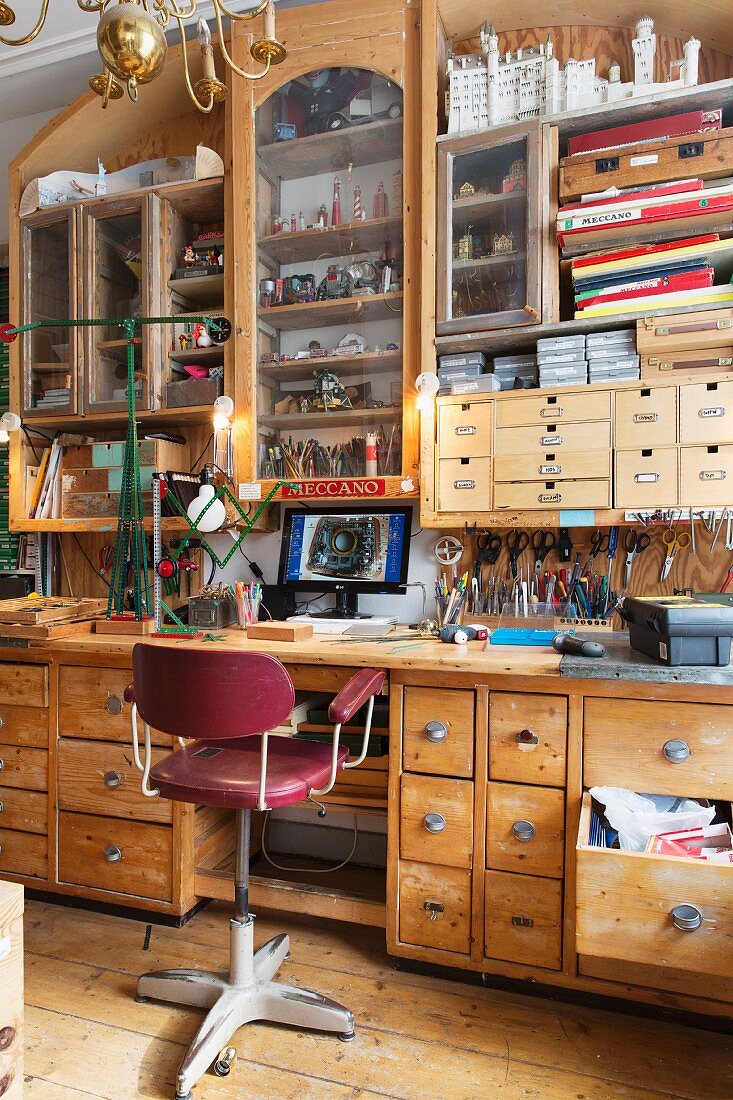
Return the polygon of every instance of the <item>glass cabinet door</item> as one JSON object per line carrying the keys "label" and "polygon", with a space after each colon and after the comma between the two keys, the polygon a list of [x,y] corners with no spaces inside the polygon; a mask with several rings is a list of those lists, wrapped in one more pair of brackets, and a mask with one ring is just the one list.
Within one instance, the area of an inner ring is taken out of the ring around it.
{"label": "glass cabinet door", "polygon": [[257,393],[257,475],[261,480],[383,477],[400,474],[402,461],[402,395],[403,297],[402,90],[372,71],[335,67],[304,74],[270,96],[256,113],[257,173],[258,380]]}
{"label": "glass cabinet door", "polygon": [[539,134],[526,131],[491,142],[485,134],[441,145],[439,161],[440,206],[439,211],[438,316],[436,329],[439,335],[537,323],[541,320],[541,301],[538,222],[539,180],[538,172]]}
{"label": "glass cabinet door", "polygon": [[[77,315],[76,276],[77,232],[77,210],[68,210],[63,212],[47,213],[24,219],[21,225],[23,260],[23,324],[74,319]],[[23,415],[51,416],[77,413],[77,353],[81,330],[60,325],[45,325],[21,336],[21,350],[23,370]]]}
{"label": "glass cabinet door", "polygon": [[[156,238],[151,210],[158,201],[152,196],[145,199],[111,203],[107,200],[87,207],[85,214],[86,260],[86,318],[109,322],[85,330],[86,371],[85,412],[89,413],[126,408],[127,344],[124,331],[118,322],[123,319],[160,314],[155,301],[159,296],[159,279],[152,274],[156,266],[151,262],[150,247],[157,254],[160,238]],[[141,326],[135,329],[135,386],[136,408],[151,409],[151,370],[157,357],[151,356],[151,350],[160,339],[159,327]],[[154,278],[158,288],[157,296],[151,282]]]}

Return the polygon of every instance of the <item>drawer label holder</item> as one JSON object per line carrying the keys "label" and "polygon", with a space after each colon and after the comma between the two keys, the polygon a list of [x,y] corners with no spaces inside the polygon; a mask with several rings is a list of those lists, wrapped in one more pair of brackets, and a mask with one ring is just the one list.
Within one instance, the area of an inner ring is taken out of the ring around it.
{"label": "drawer label holder", "polygon": [[721,481],[726,479],[728,473],[723,469],[718,470],[702,470],[699,474],[699,479],[702,481]]}
{"label": "drawer label holder", "polygon": [[634,482],[638,484],[643,483],[658,483],[660,480],[660,475],[656,473],[647,472],[649,473],[638,473],[634,475]]}
{"label": "drawer label holder", "polygon": [[540,417],[547,419],[559,419],[563,417],[565,411],[563,407],[557,407],[553,406],[552,408],[548,408],[540,409]]}
{"label": "drawer label holder", "polygon": [[659,414],[655,412],[653,413],[635,413],[633,416],[633,424],[639,424],[656,423],[659,419]]}
{"label": "drawer label holder", "polygon": [[455,432],[457,436],[469,436],[477,434],[477,427],[473,425],[463,425],[455,427]]}
{"label": "drawer label holder", "polygon": [[459,480],[454,482],[454,489],[458,490],[461,489],[476,489],[476,484],[474,480]]}
{"label": "drawer label holder", "polygon": [[551,493],[542,493],[538,495],[538,502],[541,504],[547,504],[560,503],[562,500],[562,494],[558,492]]}
{"label": "drawer label holder", "polygon": [[544,436],[540,437],[540,446],[558,446],[563,444],[563,437],[560,435],[552,435],[550,436]]}
{"label": "drawer label holder", "polygon": [[711,418],[719,418],[725,416],[726,412],[725,408],[721,406],[714,406],[710,407],[706,407],[699,409],[698,414],[699,417],[704,419]]}
{"label": "drawer label holder", "polygon": [[538,469],[540,475],[560,475],[562,472],[562,466],[558,464],[540,465]]}
{"label": "drawer label holder", "polygon": [[533,919],[525,916],[517,915],[513,915],[511,919],[512,925],[521,927],[530,928],[534,927],[534,923]]}

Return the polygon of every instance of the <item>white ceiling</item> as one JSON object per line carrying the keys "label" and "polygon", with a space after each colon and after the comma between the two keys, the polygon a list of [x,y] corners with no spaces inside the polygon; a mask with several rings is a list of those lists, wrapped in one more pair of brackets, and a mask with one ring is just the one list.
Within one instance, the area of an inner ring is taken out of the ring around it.
{"label": "white ceiling", "polygon": [[[24,47],[0,46],[0,124],[21,117],[58,109],[71,102],[86,89],[89,77],[99,71],[100,65],[96,49],[96,14],[81,11],[76,0],[50,0],[46,24],[36,39]],[[16,14],[16,23],[3,31],[6,37],[20,37],[31,29],[40,10],[41,0],[9,0]],[[233,11],[241,11],[254,6],[254,0],[232,0],[228,5]],[[199,13],[206,18],[213,18],[213,8],[210,0],[203,0],[198,4]],[[309,0],[279,0],[278,7],[289,7]],[[179,33],[176,25],[170,36],[175,41]],[[195,20],[190,20],[190,33],[195,33]]]}

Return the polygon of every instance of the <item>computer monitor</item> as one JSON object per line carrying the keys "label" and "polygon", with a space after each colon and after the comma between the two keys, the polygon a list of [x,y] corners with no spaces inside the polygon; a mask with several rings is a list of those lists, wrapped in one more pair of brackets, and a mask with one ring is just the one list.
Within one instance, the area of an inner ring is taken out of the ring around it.
{"label": "computer monitor", "polygon": [[372,507],[348,507],[341,511],[331,506],[311,506],[306,510],[289,509],[285,512],[278,577],[278,585],[295,592],[312,591],[335,592],[336,608],[319,614],[324,618],[369,618],[358,611],[358,593],[405,593],[408,573],[412,510],[410,506],[376,505]]}

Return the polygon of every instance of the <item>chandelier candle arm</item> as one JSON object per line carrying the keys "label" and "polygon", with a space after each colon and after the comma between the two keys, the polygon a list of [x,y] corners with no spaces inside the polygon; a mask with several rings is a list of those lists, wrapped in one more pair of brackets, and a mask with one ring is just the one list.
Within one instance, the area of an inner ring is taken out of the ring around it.
{"label": "chandelier candle arm", "polygon": [[[27,44],[34,40],[40,32],[44,26],[47,14],[49,0],[43,0],[41,9],[38,20],[32,30],[26,35],[17,39],[12,39],[0,36],[0,43],[10,46],[22,46]],[[15,15],[13,9],[6,3],[0,2],[0,26],[12,25],[15,21]]]}

